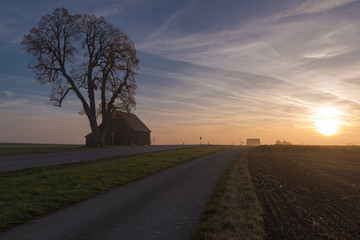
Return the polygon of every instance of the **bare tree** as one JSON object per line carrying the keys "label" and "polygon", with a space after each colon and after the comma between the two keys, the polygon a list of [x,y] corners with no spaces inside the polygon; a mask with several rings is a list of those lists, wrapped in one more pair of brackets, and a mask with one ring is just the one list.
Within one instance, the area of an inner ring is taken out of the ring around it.
{"label": "bare tree", "polygon": [[[35,57],[29,66],[35,73],[39,84],[52,84],[52,90],[50,96],[50,104],[60,107],[69,93],[75,93],[82,104],[83,109],[81,113],[86,114],[88,118],[93,135],[97,144],[104,145],[106,133],[113,110],[130,112],[136,105],[134,95],[137,87],[135,77],[139,62],[133,42],[129,40],[129,37],[111,24],[107,23],[103,17],[97,17],[93,15],[70,15],[66,8],[57,8],[50,14],[43,16],[40,21],[38,27],[31,29],[29,34],[25,35],[22,42],[28,53]],[[102,116],[102,125],[98,124],[97,117]]]}

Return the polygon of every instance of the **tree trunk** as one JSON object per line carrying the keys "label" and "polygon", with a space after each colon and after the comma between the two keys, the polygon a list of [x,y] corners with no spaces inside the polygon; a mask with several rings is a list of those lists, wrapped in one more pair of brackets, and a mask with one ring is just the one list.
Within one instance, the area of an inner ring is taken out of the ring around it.
{"label": "tree trunk", "polygon": [[99,129],[101,130],[100,137],[100,144],[101,146],[105,146],[106,144],[106,138],[107,128],[101,128],[103,129]]}
{"label": "tree trunk", "polygon": [[97,125],[96,115],[95,117],[94,114],[89,113],[91,114],[87,115],[90,123],[91,130],[93,134],[94,138],[93,139],[95,145],[98,146],[105,146],[106,144],[106,136],[108,132],[109,127],[109,123],[110,119],[109,118],[105,118],[100,126]]}

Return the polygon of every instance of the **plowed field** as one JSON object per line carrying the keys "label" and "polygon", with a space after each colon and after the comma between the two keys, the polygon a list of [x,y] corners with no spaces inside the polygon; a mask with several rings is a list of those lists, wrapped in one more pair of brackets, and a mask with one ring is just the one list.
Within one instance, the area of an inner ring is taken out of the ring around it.
{"label": "plowed field", "polygon": [[308,146],[262,146],[250,151],[248,158],[248,164],[252,180],[261,205],[264,211],[264,219],[266,235],[266,239],[360,239],[360,147],[330,147]]}

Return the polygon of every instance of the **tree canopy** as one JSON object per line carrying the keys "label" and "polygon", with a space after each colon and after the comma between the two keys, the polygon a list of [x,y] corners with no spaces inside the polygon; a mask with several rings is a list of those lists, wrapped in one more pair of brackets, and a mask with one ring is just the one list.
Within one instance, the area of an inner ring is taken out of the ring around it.
{"label": "tree canopy", "polygon": [[[129,112],[136,107],[135,95],[136,85],[135,77],[139,62],[134,44],[127,35],[101,17],[93,15],[71,15],[66,8],[57,8],[52,13],[42,17],[37,27],[32,28],[29,34],[25,35],[22,42],[27,52],[34,57],[29,67],[35,72],[37,80],[40,84],[51,84],[52,88],[50,96],[50,103],[55,106],[61,107],[66,98],[70,93],[74,93],[80,101],[83,108],[81,112],[87,115],[91,129],[99,145],[103,145],[106,129],[111,117],[111,113],[115,110]],[[102,125],[98,124],[97,117],[102,116]]]}

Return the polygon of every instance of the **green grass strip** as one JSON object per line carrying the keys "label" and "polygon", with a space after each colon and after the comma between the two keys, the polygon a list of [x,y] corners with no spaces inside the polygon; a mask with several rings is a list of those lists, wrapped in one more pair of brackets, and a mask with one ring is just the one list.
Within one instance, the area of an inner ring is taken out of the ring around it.
{"label": "green grass strip", "polygon": [[69,151],[86,150],[93,149],[91,148],[79,145],[68,145],[46,144],[0,144],[0,157],[4,157],[21,155],[38,154],[46,153],[61,152]]}
{"label": "green grass strip", "polygon": [[204,146],[202,147],[158,152],[122,157],[57,166],[29,169],[19,171],[0,173],[0,231],[4,231],[10,228],[46,214],[63,207],[90,198],[146,176],[187,161],[212,153],[233,148],[230,146]]}
{"label": "green grass strip", "polygon": [[258,200],[252,184],[248,168],[248,164],[247,155],[249,150],[245,150],[239,157],[226,171],[218,183],[211,198],[205,208],[203,215],[189,240],[208,240],[212,239],[221,240],[233,240],[237,239],[248,240],[259,240],[264,239],[265,232],[263,222],[263,212]]}

